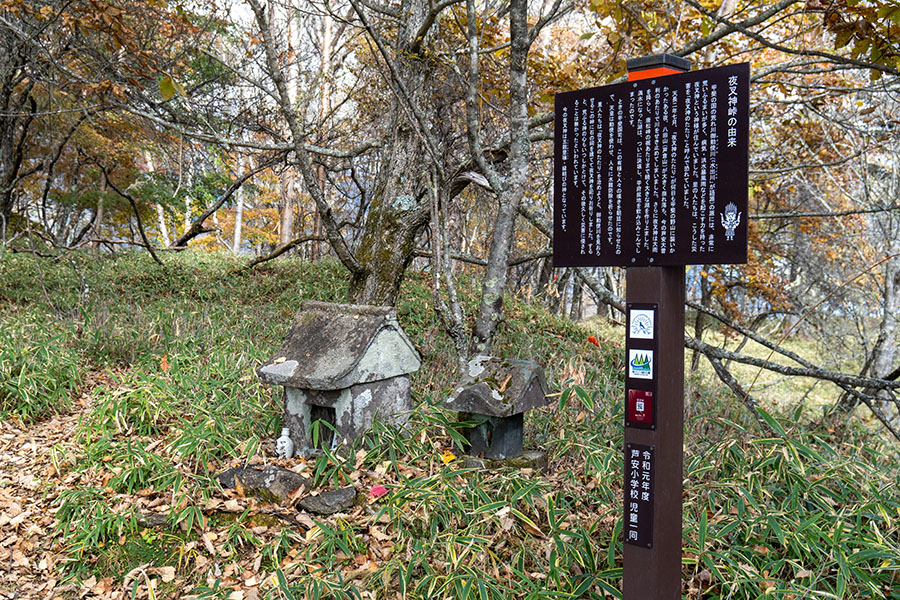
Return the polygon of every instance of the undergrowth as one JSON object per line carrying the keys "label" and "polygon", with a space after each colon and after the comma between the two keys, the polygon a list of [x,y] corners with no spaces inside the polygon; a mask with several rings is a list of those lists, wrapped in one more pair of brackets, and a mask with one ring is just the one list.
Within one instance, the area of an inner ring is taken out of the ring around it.
{"label": "undergrowth", "polygon": [[[621,598],[622,362],[617,340],[594,347],[581,327],[547,313],[539,305],[509,298],[496,350],[506,357],[539,359],[546,366],[555,396],[554,405],[527,414],[527,445],[547,451],[548,471],[510,469],[487,472],[467,468],[458,451],[458,425],[439,402],[453,383],[451,347],[429,305],[428,275],[411,272],[403,288],[397,316],[423,356],[425,367],[412,378],[417,406],[404,432],[378,423],[348,451],[323,454],[303,467],[319,489],[354,484],[364,497],[348,514],[289,522],[272,513],[287,511],[223,493],[213,476],[231,465],[268,462],[280,421],[280,392],[260,386],[254,368],[274,355],[302,299],[342,301],[347,284],[339,264],[285,261],[240,274],[237,259],[186,253],[167,257],[162,270],[145,255],[73,256],[73,263],[46,261],[38,274],[33,257],[6,254],[0,266],[0,416],[27,424],[70,409],[80,396],[85,406],[76,437],[54,449],[55,469],[80,481],[55,499],[57,534],[68,558],[60,567],[65,578],[113,577],[137,596],[152,583],[147,569],[173,568],[179,578],[156,584],[156,596],[227,598],[253,577],[261,598]],[[897,452],[863,431],[804,421],[802,415],[759,414],[779,436],[765,438],[754,417],[721,390],[702,388],[690,397],[686,423],[683,567],[683,597],[719,599],[900,598],[900,553]],[[477,287],[461,283],[462,300],[471,308]],[[221,512],[225,500],[240,504],[236,512]],[[379,485],[387,494],[365,497]]]}

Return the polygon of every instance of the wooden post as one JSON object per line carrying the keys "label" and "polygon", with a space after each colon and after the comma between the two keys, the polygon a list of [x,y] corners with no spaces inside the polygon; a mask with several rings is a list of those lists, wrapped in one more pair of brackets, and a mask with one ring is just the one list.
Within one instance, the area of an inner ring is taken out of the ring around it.
{"label": "wooden post", "polygon": [[[625,472],[623,574],[623,600],[681,600],[681,588],[684,370],[685,266],[659,267],[634,267],[626,269],[626,302],[628,309],[626,328],[629,367],[626,382]],[[685,59],[669,55],[662,55],[628,60],[629,81],[659,77],[689,71],[690,63]],[[632,361],[639,369],[648,359],[650,372],[646,378],[632,369]],[[648,321],[651,333],[642,336],[635,328],[641,326],[641,320]],[[649,482],[649,503],[641,502],[641,493]],[[650,516],[650,522],[628,523],[639,516],[644,521]]]}
{"label": "wooden post", "polygon": [[554,189],[554,267],[626,266],[626,357],[623,588],[625,600],[681,600],[685,264],[742,264],[747,262],[747,191],[749,120],[749,64],[743,63],[690,72],[690,62],[677,56],[663,55],[628,60],[629,82],[556,94],[555,103]]}

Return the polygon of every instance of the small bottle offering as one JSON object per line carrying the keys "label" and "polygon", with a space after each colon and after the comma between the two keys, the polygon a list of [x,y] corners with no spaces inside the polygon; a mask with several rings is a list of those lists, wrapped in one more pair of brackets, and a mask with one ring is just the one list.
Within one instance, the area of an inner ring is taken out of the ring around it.
{"label": "small bottle offering", "polygon": [[294,445],[289,435],[289,428],[286,427],[282,428],[280,437],[276,440],[275,445],[276,456],[279,458],[286,459],[292,458],[294,451]]}

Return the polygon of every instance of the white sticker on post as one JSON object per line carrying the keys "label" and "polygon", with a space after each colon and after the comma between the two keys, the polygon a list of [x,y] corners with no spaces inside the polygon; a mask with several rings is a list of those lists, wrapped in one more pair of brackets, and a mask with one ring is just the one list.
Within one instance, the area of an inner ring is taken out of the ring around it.
{"label": "white sticker on post", "polygon": [[633,309],[630,311],[629,334],[632,339],[653,339],[655,322],[654,316],[655,310],[643,310]]}
{"label": "white sticker on post", "polygon": [[629,349],[628,378],[643,379],[653,379],[653,351],[642,349]]}

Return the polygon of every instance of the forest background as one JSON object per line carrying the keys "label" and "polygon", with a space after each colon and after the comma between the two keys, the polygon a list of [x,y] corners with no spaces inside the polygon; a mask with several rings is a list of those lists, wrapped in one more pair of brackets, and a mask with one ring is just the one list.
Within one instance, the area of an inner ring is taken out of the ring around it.
{"label": "forest background", "polygon": [[[10,280],[30,272],[41,300],[59,320],[82,321],[92,293],[84,257],[107,257],[141,247],[154,264],[137,263],[150,274],[178,271],[182,253],[227,252],[239,257],[231,276],[248,272],[287,254],[308,262],[337,261],[342,301],[395,305],[409,272],[430,278],[427,304],[451,344],[454,366],[493,350],[507,320],[504,293],[544,304],[552,312],[577,321],[596,310],[602,321],[621,321],[624,273],[614,268],[552,270],[552,94],[622,80],[626,58],[666,52],[689,58],[696,69],[744,61],[751,62],[750,262],[740,266],[701,265],[688,269],[690,327],[685,340],[693,373],[705,362],[762,429],[774,435],[784,430],[759,404],[759,372],[790,378],[792,395],[781,400],[791,410],[811,405],[834,429],[858,418],[884,441],[900,442],[896,321],[900,292],[900,220],[900,3],[895,1],[663,2],[478,2],[470,0],[200,2],[83,0],[60,2],[1,0],[0,7],[0,256]],[[79,293],[64,305],[43,278],[61,264],[71,266]],[[789,350],[786,339],[803,341],[805,353]]]}
{"label": "forest background", "polygon": [[[896,2],[626,2],[481,4],[458,1],[339,5],[296,2],[33,2],[7,0],[0,4],[3,50],[0,127],[0,240],[4,252],[58,253],[88,246],[99,252],[142,246],[161,264],[163,251],[225,249],[260,262],[290,251],[310,260],[333,255],[348,269],[350,303],[394,304],[405,272],[414,262],[434,277],[434,305],[453,341],[460,364],[476,352],[489,352],[507,290],[543,298],[552,309],[581,317],[587,304],[614,319],[622,307],[623,272],[618,268],[552,270],[550,248],[553,93],[619,81],[626,58],[664,52],[691,58],[695,69],[747,60],[752,65],[750,262],[745,266],[699,266],[688,270],[694,369],[705,354],[721,377],[747,404],[755,402],[724,364],[731,361],[755,363],[753,358],[709,346],[702,338],[710,321],[751,337],[769,324],[817,339],[822,353],[788,367],[759,363],[787,375],[813,376],[841,386],[845,413],[862,403],[897,438],[896,319],[900,290],[897,208],[900,147],[897,95],[900,9]],[[452,274],[475,272],[483,283],[480,304],[468,322],[456,295]]]}

